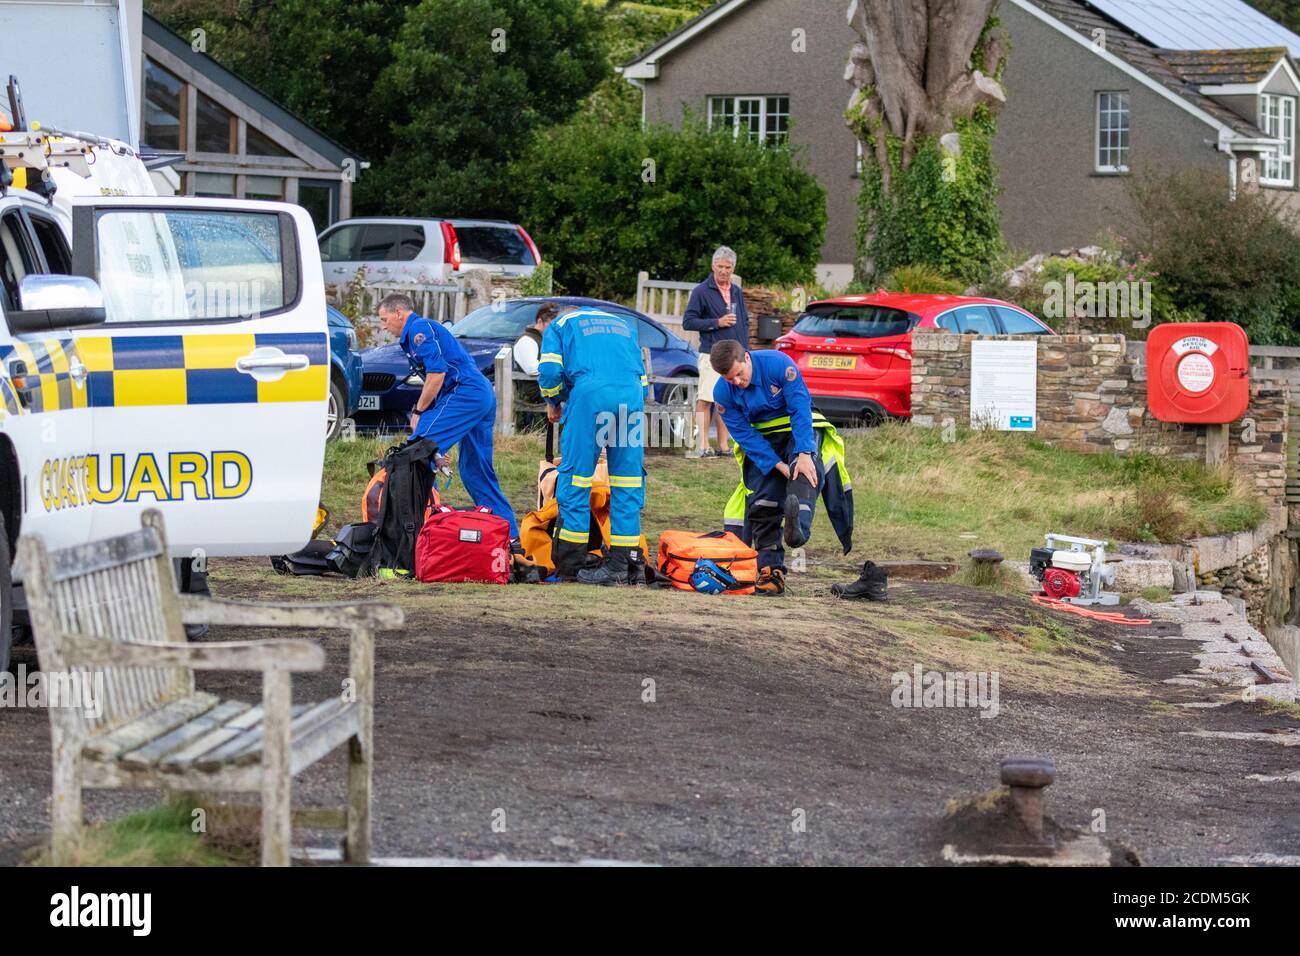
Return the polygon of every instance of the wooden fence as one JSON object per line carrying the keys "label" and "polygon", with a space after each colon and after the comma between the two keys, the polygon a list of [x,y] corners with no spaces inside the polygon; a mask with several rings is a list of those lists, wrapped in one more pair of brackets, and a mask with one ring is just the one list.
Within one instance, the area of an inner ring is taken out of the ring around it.
{"label": "wooden fence", "polygon": [[[646,271],[640,271],[638,275],[636,299],[636,309],[670,328],[673,332],[687,341],[698,349],[699,337],[698,332],[682,329],[682,320],[691,292],[699,282],[683,282],[651,279]],[[733,276],[733,282],[744,287],[740,276]]]}
{"label": "wooden fence", "polygon": [[[642,349],[643,364],[650,384],[667,386],[665,397],[673,399],[669,402],[648,401],[645,406],[644,443],[647,448],[664,447],[694,448],[694,411],[698,382],[695,376],[658,376],[653,373],[649,349]],[[547,404],[525,402],[518,393],[516,382],[537,382],[537,377],[518,370],[514,367],[512,346],[503,346],[494,359],[494,382],[497,404],[496,435],[514,435],[517,430],[517,416],[522,413],[545,414]]]}
{"label": "wooden fence", "polygon": [[[416,314],[444,323],[454,322],[464,317],[470,309],[470,303],[473,293],[468,284],[452,282],[443,284],[379,285],[366,285],[362,293],[360,315],[375,316],[380,301],[389,294],[398,293],[410,296],[414,301]],[[347,294],[343,287],[336,286],[326,286],[327,300],[337,307],[341,296]]]}

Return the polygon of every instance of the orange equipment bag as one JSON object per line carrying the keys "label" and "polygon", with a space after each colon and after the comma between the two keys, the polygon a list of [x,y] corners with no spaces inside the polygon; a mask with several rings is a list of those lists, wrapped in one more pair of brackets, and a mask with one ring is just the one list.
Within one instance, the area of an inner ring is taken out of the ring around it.
{"label": "orange equipment bag", "polygon": [[[386,470],[380,466],[380,461],[372,461],[368,465],[371,475],[360,501],[361,523],[374,522],[378,520],[386,478]],[[426,510],[426,518],[440,508],[441,503],[435,480]]]}
{"label": "orange equipment bag", "polygon": [[[538,483],[539,507],[525,515],[520,524],[521,545],[529,561],[541,568],[548,575],[555,571],[552,556],[552,543],[560,508],[554,495],[558,472],[558,460],[540,462]],[[591,527],[589,531],[589,553],[600,555],[610,545],[610,493],[607,462],[602,459],[597,464],[592,480],[590,495]],[[648,564],[648,544],[643,533],[640,543],[642,553]]]}
{"label": "orange equipment bag", "polygon": [[676,589],[692,591],[691,577],[698,559],[709,559],[736,578],[743,586],[727,590],[726,594],[745,595],[754,593],[754,585],[757,575],[757,552],[743,543],[733,532],[700,533],[678,530],[666,530],[661,534],[658,550],[658,570]]}

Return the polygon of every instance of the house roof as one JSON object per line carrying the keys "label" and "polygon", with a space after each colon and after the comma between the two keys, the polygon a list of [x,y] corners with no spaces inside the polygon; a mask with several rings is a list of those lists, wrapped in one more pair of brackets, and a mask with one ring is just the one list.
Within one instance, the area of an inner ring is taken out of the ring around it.
{"label": "house roof", "polygon": [[[1122,24],[1079,0],[1012,0],[1023,7],[1030,4],[1048,14],[1055,20],[1086,38],[1091,45],[1096,36],[1104,37],[1104,50],[1148,77],[1189,105],[1212,119],[1214,124],[1244,138],[1266,138],[1264,133],[1251,123],[1200,91],[1201,83],[1187,79],[1162,55],[1162,51],[1147,42]],[[1279,58],[1285,55],[1285,51],[1279,51]]]}
{"label": "house roof", "polygon": [[1159,56],[1187,82],[1200,87],[1213,85],[1254,84],[1265,80],[1289,53],[1285,47],[1222,50],[1159,50]]}
{"label": "house roof", "polygon": [[617,68],[618,72],[625,72],[638,66],[655,63],[663,56],[701,32],[713,26],[728,15],[746,4],[750,0],[721,0],[678,28],[645,51]]}
{"label": "house roof", "polygon": [[[1285,48],[1252,48],[1248,50],[1208,51],[1161,50],[1119,20],[1102,12],[1097,5],[1081,0],[1007,0],[1012,4],[1043,20],[1087,46],[1097,53],[1232,139],[1269,139],[1259,128],[1201,91],[1203,85],[1229,85],[1239,81],[1228,79],[1229,73],[1203,81],[1203,72],[1214,68],[1210,59],[1198,64],[1195,53],[1217,53],[1225,69],[1236,54],[1243,54],[1233,64],[1242,76],[1255,75],[1264,49],[1278,53],[1269,69],[1280,60],[1290,61]],[[628,79],[653,79],[657,74],[659,62],[678,48],[753,0],[723,0],[705,11],[619,69]],[[1183,4],[1193,3],[1203,7],[1219,2],[1235,12],[1240,0],[1175,0]],[[1093,41],[1096,36],[1105,37],[1103,47]],[[1123,2],[1110,6],[1123,7]]]}
{"label": "house roof", "polygon": [[334,164],[341,167],[346,159],[359,160],[358,154],[336,142],[218,63],[206,54],[194,52],[189,43],[179,37],[160,21],[145,12],[143,16],[143,34],[200,74],[231,94]]}
{"label": "house roof", "polygon": [[1300,36],[1275,21],[1245,0],[1090,0],[1090,4],[1126,27],[1155,47],[1184,50],[1207,50],[1215,47],[1237,49],[1287,47],[1293,56],[1300,56]]}

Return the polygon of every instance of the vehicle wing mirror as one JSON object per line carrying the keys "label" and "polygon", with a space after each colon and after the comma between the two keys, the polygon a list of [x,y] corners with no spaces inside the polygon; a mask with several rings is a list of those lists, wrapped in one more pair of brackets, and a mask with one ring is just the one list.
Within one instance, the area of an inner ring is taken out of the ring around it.
{"label": "vehicle wing mirror", "polygon": [[21,280],[19,291],[20,310],[6,313],[10,327],[13,333],[37,332],[93,326],[104,323],[106,315],[102,292],[95,280],[80,276],[54,275],[28,275]]}

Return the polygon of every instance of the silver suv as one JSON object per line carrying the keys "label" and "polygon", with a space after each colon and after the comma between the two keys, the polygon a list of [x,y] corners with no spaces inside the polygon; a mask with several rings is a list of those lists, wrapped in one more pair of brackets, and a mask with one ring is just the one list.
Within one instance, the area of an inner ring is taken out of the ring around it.
{"label": "silver suv", "polygon": [[483,268],[500,275],[529,276],[542,259],[536,245],[522,226],[498,220],[461,219],[353,218],[334,224],[319,235],[319,244],[326,283],[346,284],[364,267],[368,284],[436,284],[451,281],[462,269]]}

